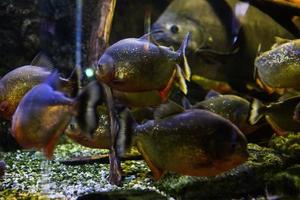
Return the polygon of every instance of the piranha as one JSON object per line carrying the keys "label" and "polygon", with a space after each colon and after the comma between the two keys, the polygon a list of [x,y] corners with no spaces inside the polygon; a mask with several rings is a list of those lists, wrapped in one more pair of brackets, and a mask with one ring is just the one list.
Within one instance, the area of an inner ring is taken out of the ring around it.
{"label": "piranha", "polygon": [[120,153],[125,152],[125,148],[135,145],[144,158],[152,172],[155,179],[158,180],[163,176],[166,171],[176,172],[183,175],[202,176],[213,176],[229,170],[246,161],[248,157],[246,138],[238,128],[229,121],[209,111],[196,109],[191,109],[177,114],[173,114],[157,120],[150,120],[140,125],[136,124],[129,112],[125,110],[121,115],[120,131],[118,141],[118,150]]}
{"label": "piranha", "polygon": [[207,95],[205,100],[197,103],[194,105],[188,105],[184,107],[189,107],[193,109],[204,109],[210,111],[219,115],[229,120],[239,128],[246,135],[251,133],[258,129],[259,126],[250,125],[248,121],[250,110],[250,102],[246,99],[243,98],[236,95],[223,95],[219,93],[214,91],[210,91]]}
{"label": "piranha", "polygon": [[85,131],[86,133],[90,133],[96,126],[95,106],[97,101],[99,100],[100,93],[94,88],[94,85],[88,85],[74,98],[67,97],[64,93],[57,91],[59,80],[59,76],[56,71],[50,74],[45,82],[39,84],[32,88],[21,100],[12,118],[12,134],[23,148],[35,148],[39,150],[42,149],[45,155],[48,159],[52,159],[53,152],[56,144],[59,138],[66,128],[73,116],[75,116],[78,122]]}
{"label": "piranha", "polygon": [[178,47],[186,32],[191,32],[192,36],[187,49],[187,55],[192,72],[192,76],[197,75],[202,76],[209,79],[228,82],[235,89],[240,89],[249,82],[253,83],[253,72],[254,60],[257,55],[258,47],[262,51],[268,50],[275,42],[274,37],[277,36],[291,39],[295,38],[294,35],[278,23],[272,18],[246,1],[234,0],[174,0],[161,15],[156,22],[152,25],[153,37],[160,43],[167,46],[171,46]]}
{"label": "piranha", "polygon": [[[19,67],[11,71],[1,78],[0,83],[0,116],[8,120],[11,120],[12,116],[16,109],[19,103],[25,94],[32,88],[36,85],[41,83],[47,79],[53,69],[53,65],[49,59],[42,54],[38,54],[34,59],[30,65]],[[66,79],[60,77],[60,82],[61,82],[59,90],[63,91],[71,95],[75,94],[76,86],[73,81]]]}
{"label": "piranha", "polygon": [[300,101],[300,96],[296,96],[284,100],[272,103],[268,104],[270,105],[265,105],[258,100],[254,99],[251,105],[251,108],[249,120],[250,124],[256,124],[263,116],[270,125],[275,132],[279,135],[286,135],[290,132],[296,132],[300,131],[300,124],[297,123],[293,118],[293,114],[295,109],[297,105]]}
{"label": "piranha", "polygon": [[[296,40],[292,40],[283,42],[280,44],[276,44],[271,50],[265,52],[260,55],[255,59],[256,81],[262,83],[262,87],[266,89],[267,91],[272,92],[277,88],[291,88],[300,89],[300,53],[299,55],[300,47],[300,39]],[[277,43],[281,40],[277,38]]]}
{"label": "piranha", "polygon": [[114,90],[117,90],[125,92],[135,92],[158,91],[163,100],[167,99],[169,91],[175,80],[178,84],[180,89],[186,94],[187,90],[185,79],[190,81],[190,69],[185,54],[185,49],[188,43],[191,34],[186,34],[181,46],[176,52],[169,48],[164,46],[160,46],[148,40],[149,33],[139,38],[132,38],[124,39],[107,48],[99,60],[96,70],[96,76],[98,80],[104,82]]}

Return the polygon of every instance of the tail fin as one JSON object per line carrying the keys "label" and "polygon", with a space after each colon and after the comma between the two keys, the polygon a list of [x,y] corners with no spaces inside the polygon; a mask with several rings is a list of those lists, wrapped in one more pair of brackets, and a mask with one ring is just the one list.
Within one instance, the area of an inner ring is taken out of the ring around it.
{"label": "tail fin", "polygon": [[261,103],[258,99],[254,99],[251,104],[250,114],[249,116],[249,120],[248,120],[251,125],[253,125],[257,123],[263,116],[264,112],[263,113],[263,108],[265,108],[265,107],[262,102]]}
{"label": "tail fin", "polygon": [[125,155],[126,151],[132,146],[133,137],[133,133],[136,126],[137,125],[130,112],[128,108],[127,108],[120,113],[119,124],[119,128],[118,135],[116,140],[117,152],[121,157]]}
{"label": "tail fin", "polygon": [[177,52],[178,53],[179,53],[181,60],[180,66],[183,66],[183,70],[185,79],[189,81],[190,81],[191,74],[191,70],[187,61],[186,54],[186,48],[188,45],[190,38],[190,34],[191,36],[190,32],[188,32],[185,37],[180,47]]}
{"label": "tail fin", "polygon": [[84,133],[89,133],[87,134],[92,135],[95,129],[97,128],[98,124],[98,117],[97,110],[96,108],[98,104],[102,99],[101,99],[103,96],[102,89],[98,83],[96,82],[98,81],[93,81],[88,84],[88,85],[84,87],[82,91],[77,97],[78,106],[78,110],[77,114],[75,118],[79,126]]}

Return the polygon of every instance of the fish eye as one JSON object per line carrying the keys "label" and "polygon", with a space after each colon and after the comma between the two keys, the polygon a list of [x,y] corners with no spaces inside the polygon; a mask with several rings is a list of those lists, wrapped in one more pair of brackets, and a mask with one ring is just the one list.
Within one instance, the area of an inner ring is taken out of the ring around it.
{"label": "fish eye", "polygon": [[175,34],[179,32],[179,27],[177,25],[173,25],[170,27],[170,31]]}
{"label": "fish eye", "polygon": [[75,124],[71,123],[70,125],[70,129],[73,130],[75,130],[76,127]]}

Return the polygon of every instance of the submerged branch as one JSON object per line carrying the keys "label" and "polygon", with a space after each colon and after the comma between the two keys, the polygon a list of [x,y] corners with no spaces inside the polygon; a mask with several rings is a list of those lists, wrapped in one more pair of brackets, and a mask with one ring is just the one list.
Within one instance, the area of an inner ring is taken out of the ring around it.
{"label": "submerged branch", "polygon": [[114,12],[115,7],[116,3],[116,0],[101,0],[103,1],[98,1],[97,10],[97,19],[94,24],[92,28],[91,37],[90,36],[88,55],[88,65],[91,66],[95,66],[96,63],[100,56],[108,45],[109,38]]}
{"label": "submerged branch", "polygon": [[[99,13],[96,22],[93,27],[90,40],[88,56],[88,65],[95,67],[100,56],[104,51],[108,45],[113,16],[116,3],[116,0],[101,0],[103,1],[98,1],[97,10]],[[110,183],[118,185],[121,183],[122,174],[121,171],[121,166],[120,161],[115,149],[115,142],[117,134],[117,120],[114,108],[112,93],[109,87],[102,83],[102,86],[104,90],[104,94],[106,98],[106,102],[105,102],[109,112],[110,121],[111,143],[109,158],[110,164],[110,175],[109,179]]]}

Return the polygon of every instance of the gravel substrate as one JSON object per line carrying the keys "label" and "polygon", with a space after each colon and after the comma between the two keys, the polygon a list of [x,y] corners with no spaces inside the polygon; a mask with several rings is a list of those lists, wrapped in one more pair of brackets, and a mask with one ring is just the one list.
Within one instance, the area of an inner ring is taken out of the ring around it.
{"label": "gravel substrate", "polygon": [[54,156],[54,160],[47,162],[40,152],[26,151],[21,151],[6,153],[2,156],[7,164],[7,169],[5,175],[1,181],[0,192],[0,199],[12,197],[19,199],[37,198],[38,200],[42,196],[52,199],[75,199],[79,196],[94,192],[100,192],[132,189],[149,191],[156,191],[160,193],[153,185],[153,181],[149,169],[144,161],[126,161],[122,163],[125,176],[122,187],[118,187],[108,183],[109,168],[109,164],[88,164],[75,166],[65,165],[58,162],[58,161],[80,156],[88,156],[107,153],[107,151],[87,148],[74,144],[64,144],[57,147]]}

